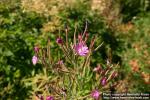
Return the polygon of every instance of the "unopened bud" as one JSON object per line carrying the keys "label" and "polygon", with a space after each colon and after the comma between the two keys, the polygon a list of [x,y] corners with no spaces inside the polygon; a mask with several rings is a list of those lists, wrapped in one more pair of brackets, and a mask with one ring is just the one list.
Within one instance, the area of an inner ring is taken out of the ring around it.
{"label": "unopened bud", "polygon": [[59,44],[62,44],[63,42],[64,41],[60,38],[57,38],[56,42]]}
{"label": "unopened bud", "polygon": [[35,45],[34,50],[36,53],[39,52],[39,48],[40,47],[36,46]]}
{"label": "unopened bud", "polygon": [[96,72],[101,73],[102,70],[100,66],[98,66],[94,68],[93,71]]}
{"label": "unopened bud", "polygon": [[105,77],[103,77],[100,82],[102,86],[106,85],[107,81],[107,78]]}

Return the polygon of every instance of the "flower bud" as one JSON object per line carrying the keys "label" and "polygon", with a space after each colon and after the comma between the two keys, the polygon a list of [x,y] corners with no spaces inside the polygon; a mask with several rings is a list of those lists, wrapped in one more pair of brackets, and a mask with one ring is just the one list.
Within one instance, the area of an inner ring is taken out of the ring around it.
{"label": "flower bud", "polygon": [[36,46],[35,45],[34,50],[36,53],[39,52],[39,48],[40,47]]}
{"label": "flower bud", "polygon": [[83,42],[82,39],[82,35],[79,34],[78,36],[78,40],[79,42]]}
{"label": "flower bud", "polygon": [[105,77],[103,77],[100,82],[102,86],[106,85],[107,81],[107,78]]}
{"label": "flower bud", "polygon": [[62,44],[63,42],[64,41],[60,38],[57,38],[56,42],[59,44]]}
{"label": "flower bud", "polygon": [[46,100],[53,100],[55,99],[51,96],[48,96],[47,95]]}
{"label": "flower bud", "polygon": [[99,100],[99,98],[100,94],[98,90],[95,90],[91,92],[91,97],[97,100]]}
{"label": "flower bud", "polygon": [[99,72],[100,74],[102,70],[100,66],[98,66],[93,69],[94,72]]}
{"label": "flower bud", "polygon": [[38,61],[38,57],[37,56],[33,56],[32,59],[33,66],[34,64],[35,66]]}

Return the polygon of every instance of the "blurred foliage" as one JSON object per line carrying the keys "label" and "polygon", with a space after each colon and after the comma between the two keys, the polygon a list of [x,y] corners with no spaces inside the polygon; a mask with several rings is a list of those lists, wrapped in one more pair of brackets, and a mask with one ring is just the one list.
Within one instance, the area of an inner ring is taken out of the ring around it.
{"label": "blurred foliage", "polygon": [[[126,49],[124,51],[122,56],[124,68],[124,73],[127,72],[132,75],[131,76],[129,79],[130,80],[135,80],[137,81],[133,82],[132,86],[131,91],[143,91],[148,92],[147,89],[148,88],[149,88],[147,84],[149,84],[150,76],[149,77],[150,72],[150,68],[149,64],[150,58],[150,46],[149,42],[150,42],[148,38],[150,37],[150,33],[149,35],[150,29],[148,25],[150,24],[150,15],[148,12],[148,14],[140,16],[139,15],[136,19],[132,20],[132,30],[131,30],[127,33],[122,34],[120,35],[124,41]],[[135,79],[140,79],[142,80],[137,80]]]}
{"label": "blurred foliage", "polygon": [[[0,38],[0,73],[1,81],[0,85],[2,86],[0,89],[0,98],[5,99],[9,98],[14,99],[22,99],[26,97],[25,88],[23,88],[23,84],[20,84],[21,78],[27,75],[30,75],[31,70],[34,69],[30,66],[32,66],[31,62],[32,54],[32,50],[36,40],[38,38],[40,30],[39,30],[42,26],[43,21],[44,23],[44,18],[42,18],[35,13],[23,13],[21,9],[20,8],[20,3],[16,0],[11,1],[7,0],[6,2],[1,0],[0,5],[0,33],[1,31]],[[21,97],[19,96],[22,95]]]}
{"label": "blurred foliage", "polygon": [[[49,36],[53,50],[54,55],[57,59],[57,54],[55,54],[56,45],[55,44],[55,38],[60,34],[64,34],[64,30],[65,22],[69,27],[70,32],[68,36],[73,37],[74,25],[79,31],[76,33],[81,33],[84,29],[84,24],[86,20],[88,23],[88,32],[91,36],[96,33],[99,38],[94,45],[98,46],[103,40],[104,44],[96,53],[93,54],[94,56],[92,60],[92,66],[96,66],[96,63],[104,63],[107,58],[111,59],[115,63],[119,63],[121,67],[120,79],[123,80],[119,83],[126,84],[132,84],[128,87],[130,91],[138,92],[139,91],[144,92],[148,92],[149,77],[150,71],[150,57],[150,49],[149,40],[150,26],[149,28],[150,20],[150,0],[100,0],[104,2],[102,3],[97,0],[67,0],[63,1],[59,0],[1,0],[0,3],[0,87],[0,97],[2,100],[11,99],[15,100],[27,98],[29,96],[27,93],[30,88],[24,88],[21,82],[23,77],[30,77],[33,70],[38,73],[42,69],[40,65],[34,66],[31,63],[31,59],[33,55],[33,49],[34,45],[45,45]],[[122,89],[119,91],[123,91]]]}
{"label": "blurred foliage", "polygon": [[150,10],[150,1],[148,0],[131,0],[133,1],[129,0],[120,0],[121,8],[121,12],[123,15],[123,21],[126,22],[130,21],[133,17],[137,16],[137,15],[145,13]]}

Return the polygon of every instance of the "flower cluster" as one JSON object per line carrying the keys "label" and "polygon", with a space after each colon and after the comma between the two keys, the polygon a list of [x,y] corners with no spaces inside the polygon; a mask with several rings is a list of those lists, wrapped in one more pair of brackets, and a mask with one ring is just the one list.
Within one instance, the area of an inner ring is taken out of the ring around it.
{"label": "flower cluster", "polygon": [[[107,84],[110,79],[113,79],[118,76],[118,73],[114,70],[115,68],[113,65],[109,64],[107,64],[107,68],[105,69],[101,69],[103,68],[99,65],[92,70],[97,73],[98,75],[99,73],[100,78],[101,76],[100,83],[103,87],[104,86]],[[116,67],[117,67],[117,66],[116,65]]]}
{"label": "flower cluster", "polygon": [[[108,63],[106,68],[103,68],[99,65],[93,69],[93,72],[92,71],[91,69],[90,62],[89,58],[90,58],[92,52],[97,50],[101,45],[100,45],[95,49],[93,49],[96,38],[95,37],[91,40],[90,45],[87,45],[88,35],[87,31],[86,30],[82,33],[78,34],[78,38],[76,38],[76,34],[74,32],[74,36],[73,43],[68,40],[68,30],[66,28],[66,38],[64,41],[63,37],[60,37],[56,38],[56,42],[60,48],[61,48],[64,55],[65,56],[61,58],[61,57],[56,60],[52,58],[50,57],[52,57],[50,52],[49,45],[47,45],[47,48],[41,49],[37,46],[34,47],[34,51],[35,53],[33,57],[32,56],[32,61],[33,65],[35,65],[39,62],[40,63],[41,62],[44,67],[43,68],[45,67],[46,70],[54,76],[57,76],[53,79],[50,79],[54,81],[50,83],[48,78],[45,81],[45,74],[44,77],[44,83],[42,83],[47,85],[44,87],[48,87],[48,89],[44,89],[43,91],[49,90],[52,91],[54,91],[49,94],[45,94],[48,95],[52,94],[52,96],[48,96],[47,95],[46,100],[54,100],[55,96],[66,100],[67,96],[70,97],[76,94],[76,92],[73,94],[74,91],[71,90],[78,90],[79,87],[81,88],[85,87],[83,85],[89,84],[87,86],[92,85],[91,83],[94,82],[92,80],[93,73],[94,71],[98,76],[98,82],[100,83],[93,86],[90,86],[94,88],[95,89],[89,90],[88,89],[89,93],[88,96],[90,95],[92,99],[99,100],[100,98],[100,96],[102,92],[100,88],[100,87],[104,87],[108,82],[109,80],[114,78],[117,77],[117,72],[113,70],[113,65],[109,64]],[[84,80],[85,82],[84,78],[89,80],[89,83],[87,81],[85,84]],[[39,84],[43,81],[39,81],[41,82],[36,82]],[[42,95],[41,100],[43,100],[43,96]],[[83,57],[83,61],[80,60],[80,58],[82,59]],[[70,86],[71,83],[71,87],[68,87],[66,86]],[[72,95],[71,93],[67,91],[71,91]],[[80,84],[84,84],[82,85],[80,86]],[[75,99],[79,99],[77,98],[75,97]],[[88,76],[87,74],[88,71]],[[83,81],[80,80],[82,80],[83,78]],[[67,83],[66,81],[67,79]]]}

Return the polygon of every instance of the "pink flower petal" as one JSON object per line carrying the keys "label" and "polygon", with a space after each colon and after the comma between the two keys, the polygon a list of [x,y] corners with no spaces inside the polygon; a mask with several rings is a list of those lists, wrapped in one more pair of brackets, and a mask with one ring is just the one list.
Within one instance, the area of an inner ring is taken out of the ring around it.
{"label": "pink flower petal", "polygon": [[78,55],[82,56],[86,56],[87,55],[89,51],[87,46],[86,45],[82,43],[78,43],[75,47],[75,50]]}
{"label": "pink flower petal", "polygon": [[35,66],[38,61],[38,57],[37,56],[33,56],[32,59],[33,66],[34,64]]}
{"label": "pink flower petal", "polygon": [[98,90],[95,90],[91,92],[91,97],[97,100],[99,99],[100,94]]}

